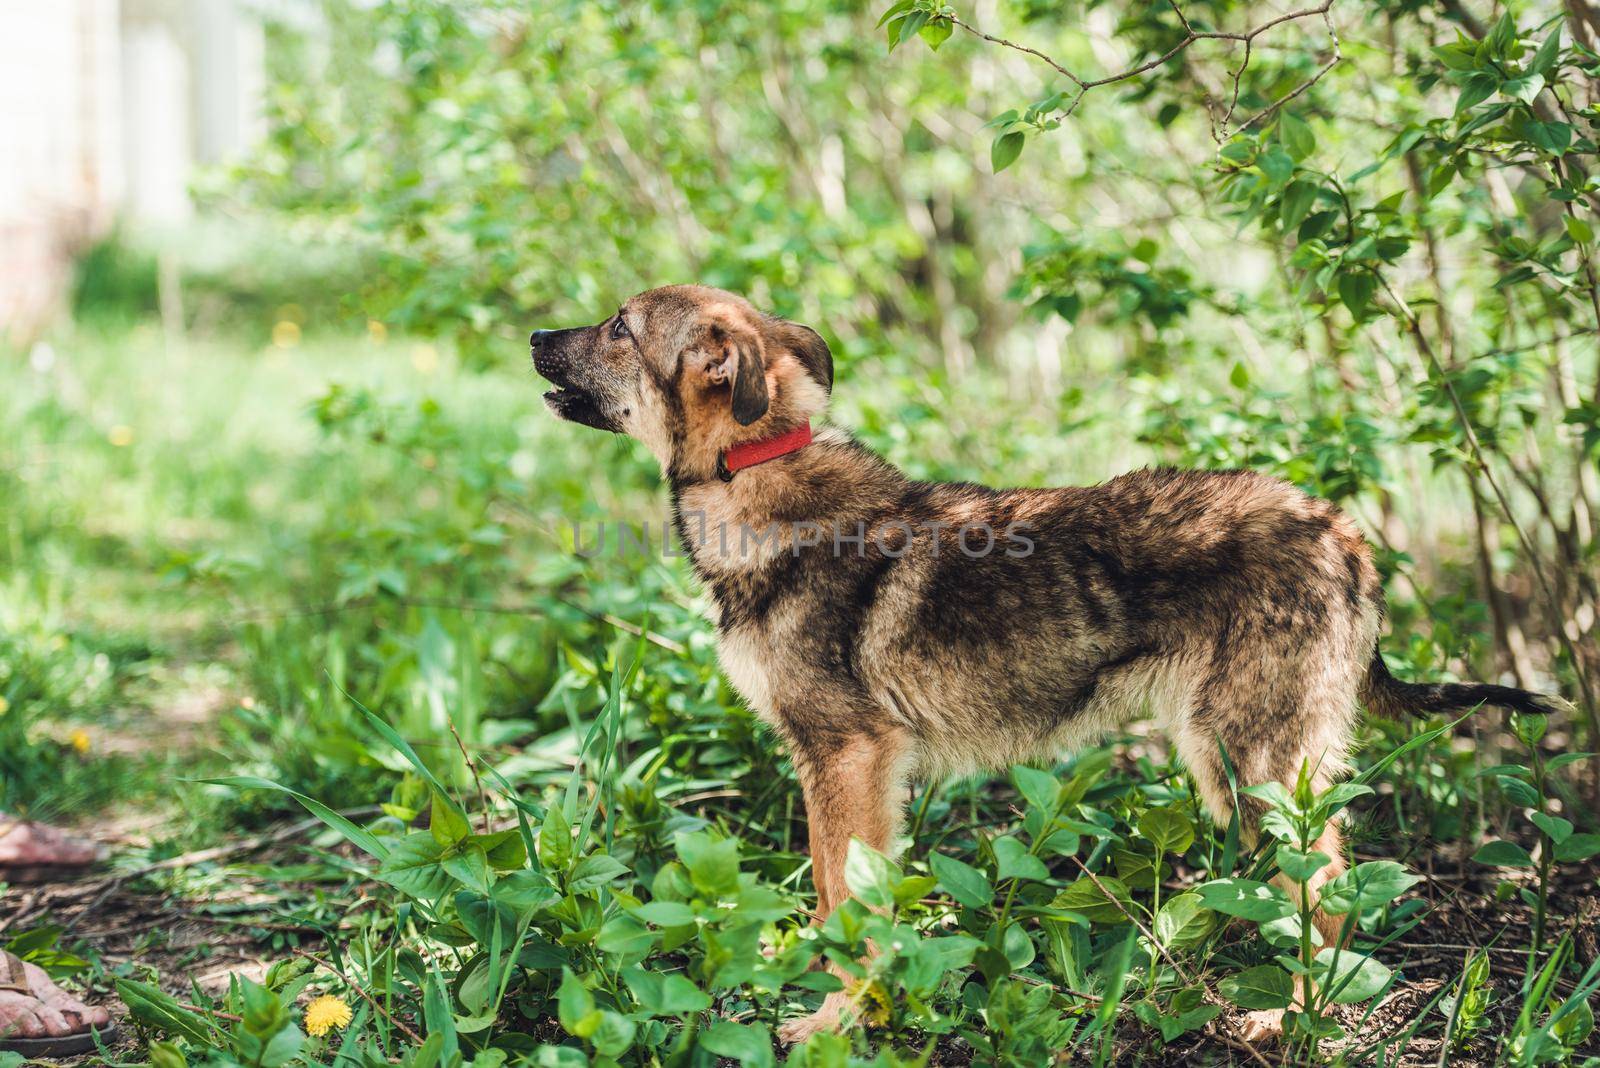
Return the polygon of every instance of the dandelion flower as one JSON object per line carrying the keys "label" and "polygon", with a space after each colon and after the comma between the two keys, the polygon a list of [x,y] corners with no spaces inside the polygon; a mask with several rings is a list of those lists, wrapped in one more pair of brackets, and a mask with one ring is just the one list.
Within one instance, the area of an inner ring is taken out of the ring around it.
{"label": "dandelion flower", "polygon": [[80,754],[87,754],[91,748],[91,739],[87,731],[81,728],[77,728],[70,733],[69,740],[72,748]]}
{"label": "dandelion flower", "polygon": [[876,981],[866,981],[856,986],[860,1017],[867,1023],[880,1027],[888,1026],[891,1006],[888,992]]}
{"label": "dandelion flower", "polygon": [[310,1002],[305,1011],[304,1022],[306,1033],[319,1038],[332,1030],[341,1029],[350,1023],[352,1016],[351,1008],[342,1000],[330,995],[323,995]]}

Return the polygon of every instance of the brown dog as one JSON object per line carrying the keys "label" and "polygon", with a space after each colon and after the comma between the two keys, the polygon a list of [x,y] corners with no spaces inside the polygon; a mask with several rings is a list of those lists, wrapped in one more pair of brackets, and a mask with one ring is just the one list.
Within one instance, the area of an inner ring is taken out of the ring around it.
{"label": "brown dog", "polygon": [[[838,429],[807,430],[832,388],[832,354],[814,330],[765,315],[734,294],[695,285],[643,292],[598,326],[533,334],[534,367],[558,387],[544,399],[561,418],[639,438],[656,454],[670,483],[678,534],[715,603],[722,668],[753,709],[788,742],[804,793],[819,914],[826,915],[847,896],[843,867],[851,836],[888,852],[908,781],[1050,758],[1148,713],[1163,721],[1211,813],[1226,822],[1232,807],[1220,755],[1225,746],[1243,785],[1277,780],[1292,787],[1303,762],[1313,768],[1319,790],[1342,772],[1359,699],[1381,713],[1447,711],[1484,703],[1543,713],[1563,706],[1559,699],[1493,685],[1413,685],[1393,679],[1376,649],[1385,600],[1369,548],[1349,517],[1289,484],[1253,473],[1141,470],[1089,488],[1014,490],[912,481]],[[782,1029],[789,1041],[836,1024],[846,999],[835,993],[817,1014]],[[1317,886],[1344,869],[1339,833],[1331,826],[1317,848],[1336,860],[1316,877]],[[1333,939],[1339,922],[1324,915],[1318,925]]]}

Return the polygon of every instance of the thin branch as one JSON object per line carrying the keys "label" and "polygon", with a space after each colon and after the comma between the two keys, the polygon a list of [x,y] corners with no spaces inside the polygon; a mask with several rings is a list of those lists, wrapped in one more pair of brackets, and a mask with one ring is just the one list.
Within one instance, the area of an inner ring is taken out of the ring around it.
{"label": "thin branch", "polygon": [[1474,463],[1483,474],[1505,517],[1515,533],[1531,565],[1548,607],[1555,636],[1567,654],[1580,689],[1591,738],[1600,738],[1600,717],[1597,713],[1595,697],[1584,663],[1566,626],[1560,602],[1548,577],[1536,547],[1514,513],[1510,500],[1490,466],[1465,407],[1410,307],[1389,284],[1380,271],[1373,274],[1401,315],[1403,321],[1448,397]]}
{"label": "thin branch", "polygon": [[958,16],[950,15],[947,20],[953,25],[987,42],[1033,56],[1050,66],[1082,89],[1087,88],[1082,80],[1072,72],[1044,53],[1034,48],[986,33],[961,20]]}
{"label": "thin branch", "polygon": [[1168,1],[1184,29],[1184,37],[1162,54],[1114,74],[1094,79],[1084,79],[1047,54],[1035,48],[984,32],[953,14],[941,16],[951,24],[982,40],[1031,56],[1043,62],[1073,83],[1078,91],[1062,113],[1071,116],[1089,90],[1131,79],[1167,63],[1198,41],[1211,40],[1238,42],[1245,44],[1245,55],[1238,69],[1232,75],[1234,89],[1224,126],[1231,118],[1238,102],[1240,79],[1249,63],[1255,38],[1276,27],[1297,20],[1320,15],[1327,24],[1333,45],[1333,57],[1309,79],[1242,125],[1240,131],[1269,116],[1284,104],[1307,91],[1341,60],[1339,39],[1328,14],[1336,0],[1326,0],[1319,6],[1300,9],[1274,17],[1247,31],[1196,30],[1174,0]]}

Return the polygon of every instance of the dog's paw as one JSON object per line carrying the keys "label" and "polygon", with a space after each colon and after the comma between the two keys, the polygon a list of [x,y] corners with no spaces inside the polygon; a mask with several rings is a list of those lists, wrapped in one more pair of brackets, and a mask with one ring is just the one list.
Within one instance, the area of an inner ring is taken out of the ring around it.
{"label": "dog's paw", "polygon": [[1242,1040],[1253,1045],[1271,1045],[1282,1038],[1284,1023],[1284,1009],[1271,1009],[1253,1012],[1246,1015],[1237,1033]]}
{"label": "dog's paw", "polygon": [[831,1030],[833,1025],[828,1021],[820,1019],[821,1014],[817,1013],[812,1015],[788,1021],[780,1025],[777,1030],[777,1036],[781,1042],[790,1045],[802,1044],[813,1035],[825,1031]]}
{"label": "dog's paw", "polygon": [[801,1043],[818,1033],[835,1031],[839,1029],[845,1007],[848,1001],[844,992],[835,992],[828,995],[819,1009],[813,1014],[785,1022],[778,1027],[777,1034],[781,1041],[790,1045]]}

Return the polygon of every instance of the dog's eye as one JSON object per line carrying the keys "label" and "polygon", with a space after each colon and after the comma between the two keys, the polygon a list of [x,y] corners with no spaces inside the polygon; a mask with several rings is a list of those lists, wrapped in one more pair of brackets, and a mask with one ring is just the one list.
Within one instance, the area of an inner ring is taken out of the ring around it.
{"label": "dog's eye", "polygon": [[630,330],[623,318],[619,315],[611,328],[610,335],[613,339],[620,339],[630,336]]}

